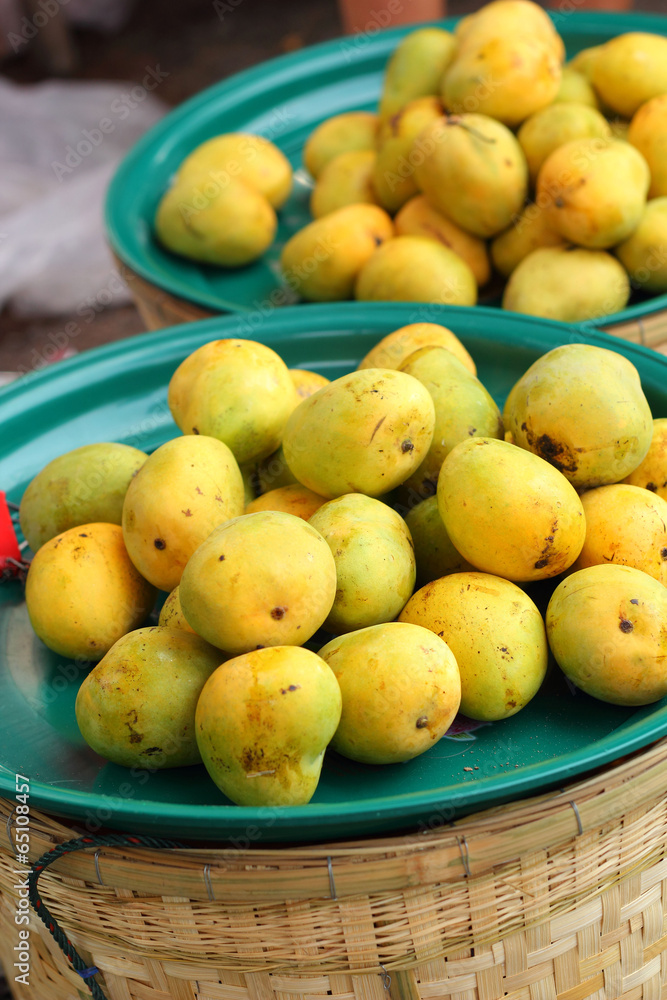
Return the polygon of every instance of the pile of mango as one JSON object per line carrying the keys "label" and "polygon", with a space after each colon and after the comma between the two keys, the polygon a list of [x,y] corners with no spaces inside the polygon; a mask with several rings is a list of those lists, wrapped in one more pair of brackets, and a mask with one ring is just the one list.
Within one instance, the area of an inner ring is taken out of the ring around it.
{"label": "pile of mango", "polygon": [[[583,344],[562,345],[539,358],[513,386],[503,412],[476,376],[475,361],[453,332],[428,322],[401,328],[382,339],[353,371],[331,382],[317,373],[290,369],[269,346],[232,338],[205,343],[182,362],[169,382],[168,403],[180,433],[148,455],[120,443],[89,444],[52,460],[30,483],[19,506],[22,530],[35,554],[26,581],[27,610],[38,638],[61,656],[96,662],[77,691],[76,712],[81,734],[94,750],[117,765],[157,768],[204,763],[215,783],[234,802],[246,805],[306,803],[315,792],[327,746],[358,762],[377,765],[406,761],[428,750],[446,733],[458,711],[475,720],[498,721],[516,714],[536,695],[546,675],[550,651],[571,682],[595,698],[621,705],[645,705],[667,695],[667,418],[653,419],[635,367],[617,352]],[[531,585],[547,579],[555,584],[545,619],[531,596]],[[160,590],[166,594],[157,625],[145,625]]]}
{"label": "pile of mango", "polygon": [[[634,290],[656,295],[667,291],[667,37],[634,31],[582,52],[564,66],[565,46],[548,15],[533,0],[495,0],[459,22],[453,32],[437,28],[417,29],[406,36],[389,59],[377,113],[353,110],[326,120],[307,138],[302,160],[313,184],[310,207],[314,220],[288,239],[281,252],[283,285],[306,301],[393,300],[474,305],[486,285],[492,298],[505,282],[502,304],[505,309],[577,323],[622,310]],[[278,210],[290,194],[293,173],[284,155],[265,138],[237,133],[212,138],[189,154],[160,204],[156,220],[157,237],[171,251],[209,263],[238,267],[260,257],[275,240]]]}

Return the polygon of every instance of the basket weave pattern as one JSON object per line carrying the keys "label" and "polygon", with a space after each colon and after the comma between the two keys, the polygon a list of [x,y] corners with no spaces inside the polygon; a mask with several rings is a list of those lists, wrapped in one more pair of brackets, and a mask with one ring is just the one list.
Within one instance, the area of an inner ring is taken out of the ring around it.
{"label": "basket weave pattern", "polygon": [[[663,1000],[667,995],[667,739],[640,755],[559,793],[499,808],[425,833],[316,847],[156,851],[103,848],[96,860],[90,851],[69,855],[45,872],[39,883],[46,903],[85,958],[100,969],[109,1000],[312,1000],[328,996],[341,1000],[501,1000],[613,1000]],[[65,998],[89,995],[34,917],[31,987],[17,987],[16,997]],[[0,849],[0,960],[10,969],[13,960],[16,865],[7,840]],[[31,817],[31,858],[77,833],[35,810]],[[12,803],[0,802],[0,822],[11,823]]]}

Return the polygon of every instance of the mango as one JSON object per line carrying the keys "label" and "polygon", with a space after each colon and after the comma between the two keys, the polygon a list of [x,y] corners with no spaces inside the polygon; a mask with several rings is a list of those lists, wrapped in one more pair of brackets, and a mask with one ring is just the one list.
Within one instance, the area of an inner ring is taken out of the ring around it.
{"label": "mango", "polygon": [[227,267],[241,267],[261,257],[273,242],[278,227],[275,211],[265,196],[254,187],[238,177],[230,177],[223,183],[212,180],[205,174],[177,179],[161,198],[155,219],[155,231],[160,244],[174,253],[199,262]]}
{"label": "mango", "polygon": [[620,353],[595,346],[575,343],[556,348],[542,356],[528,369],[511,390],[505,409],[505,421],[519,447],[528,449],[553,464],[579,490],[618,482],[633,471],[646,456],[653,435],[653,422],[636,367]]}
{"label": "mango", "polygon": [[544,623],[538,609],[528,595],[512,582],[487,573],[463,572],[449,575],[428,584],[414,595],[403,610],[399,620],[423,626],[444,639],[456,659],[461,677],[461,712],[467,717],[484,721],[496,721],[510,717],[522,709],[537,693],[546,675],[548,648]]}
{"label": "mango", "polygon": [[141,574],[157,588],[170,592],[178,585],[184,568],[192,554],[216,526],[243,513],[244,507],[243,481],[237,463],[228,447],[214,438],[202,435],[176,438],[159,447],[148,459],[129,486],[123,509],[123,536],[130,558]]}
{"label": "mango", "polygon": [[[511,274],[503,295],[502,306],[507,310],[569,322],[580,322],[613,313],[624,308],[630,296],[630,283],[626,271],[611,254],[601,250],[591,250],[564,244],[553,246],[544,246],[530,252],[518,262]],[[551,222],[545,217],[548,227]]]}
{"label": "mango", "polygon": [[223,793],[235,803],[244,806],[285,806],[306,804],[312,798],[319,780],[325,750],[336,730],[341,715],[341,692],[331,668],[312,651],[293,646],[276,646],[249,652],[221,665],[208,680],[199,699],[196,714],[196,736],[202,759],[210,776]]}
{"label": "mango", "polygon": [[421,464],[404,483],[405,488],[424,498],[435,493],[439,474],[443,461],[456,444],[470,437],[483,437],[504,438],[503,422],[498,406],[482,384],[450,351],[443,347],[429,346],[419,349],[407,357],[399,369],[419,380],[429,392],[433,400],[435,411],[435,423],[432,443]]}
{"label": "mango", "polygon": [[336,592],[336,570],[333,556],[324,538],[309,524],[295,515],[276,511],[260,511],[230,520],[213,531],[192,555],[184,571],[180,587],[181,606],[186,619],[194,630],[209,642],[235,655],[263,646],[302,645],[315,633],[329,614]]}
{"label": "mango", "polygon": [[196,634],[185,618],[180,604],[179,587],[177,586],[168,596],[165,601],[160,612],[158,623],[159,626],[172,629],[180,629],[189,633]]}
{"label": "mango", "polygon": [[77,448],[53,459],[35,476],[26,489],[21,500],[19,515],[21,528],[30,548],[35,552],[50,539],[73,527],[91,522],[121,523],[123,501],[130,481],[147,458],[145,453],[135,448],[119,443],[99,443]]}
{"label": "mango", "polygon": [[566,143],[577,139],[588,138],[607,139],[611,137],[611,130],[608,122],[599,111],[584,104],[562,101],[543,109],[525,120],[517,133],[518,140],[524,152],[528,166],[531,182],[535,184],[540,168],[550,154]]}
{"label": "mango", "polygon": [[297,404],[299,399],[288,369],[277,353],[267,346],[254,341],[231,338],[209,342],[191,353],[176,370],[169,383],[168,402],[174,420],[185,435],[206,435],[220,440],[230,448],[239,464],[245,464],[265,458],[279,447],[288,416]]}
{"label": "mango", "polygon": [[289,369],[290,374],[300,402],[300,400],[308,397],[325,385],[329,384],[329,379],[319,373],[303,369]]}
{"label": "mango", "polygon": [[432,239],[451,249],[467,263],[472,271],[478,286],[483,286],[490,280],[491,272],[488,252],[485,241],[469,233],[453,222],[441,212],[431,206],[423,195],[417,195],[406,202],[395,217],[394,223],[397,236],[410,235]]}
{"label": "mango", "polygon": [[433,401],[425,387],[409,375],[388,369],[375,368],[350,373],[334,381],[301,403],[292,414],[288,422],[283,442],[284,455],[290,470],[304,486],[329,499],[356,491],[376,498],[388,492],[405,480],[421,462],[430,447],[435,419]]}
{"label": "mango", "polygon": [[120,766],[155,769],[193,765],[201,762],[195,735],[195,712],[198,699],[207,680],[225,656],[198,636],[178,628],[150,627],[136,630],[119,639],[83,681],[76,698],[76,718],[82,735],[92,749],[106,759]]}
{"label": "mango", "polygon": [[94,661],[100,660],[120,637],[141,625],[152,609],[155,601],[155,590],[135,569],[124,545],[122,529],[116,524],[93,523],[74,527],[50,539],[35,554],[28,572],[25,593],[27,610],[34,632],[52,650],[62,656]]}
{"label": "mango", "polygon": [[603,45],[588,47],[581,50],[567,63],[565,68],[569,68],[581,74],[591,83],[593,79],[593,68],[598,55],[602,51]]}
{"label": "mango", "polygon": [[579,71],[570,64],[563,67],[559,89],[553,102],[574,102],[585,105],[600,111],[600,102],[595,91],[588,78],[584,73]]}
{"label": "mango", "polygon": [[377,140],[377,154],[372,173],[373,186],[380,204],[391,213],[396,212],[409,199],[418,193],[415,177],[415,164],[419,155],[418,150],[412,151],[416,140],[424,128],[441,117],[444,110],[441,101],[433,95],[412,100],[380,125]]}
{"label": "mango", "polygon": [[281,261],[284,282],[305,299],[315,301],[334,301],[352,297],[356,276],[376,249],[393,235],[393,225],[389,216],[380,206],[357,204],[343,207],[307,225],[288,240],[282,250]]}
{"label": "mango", "polygon": [[643,32],[630,32],[616,36],[602,46],[595,59],[592,70],[592,83],[603,102],[620,116],[631,118],[640,106],[654,97],[667,93],[667,37]]}
{"label": "mango", "polygon": [[362,301],[414,301],[455,305],[474,305],[477,300],[477,287],[473,273],[467,263],[452,250],[432,240],[414,236],[397,236],[376,249],[359,271],[354,288],[355,299]]}
{"label": "mango", "polygon": [[[507,230],[495,237],[491,245],[491,257],[496,270],[507,279],[525,258],[535,250],[545,247],[566,246],[562,237],[551,229],[543,210],[533,203],[526,205]],[[554,308],[559,308],[558,301]]]}
{"label": "mango", "polygon": [[374,150],[379,117],[374,113],[362,111],[352,111],[331,117],[320,124],[311,134],[304,145],[303,154],[304,166],[316,180],[328,162],[342,153],[354,151]]}
{"label": "mango", "polygon": [[667,501],[641,487],[625,484],[613,484],[586,491],[581,496],[586,522],[586,536],[583,548],[572,569],[576,570],[612,562],[641,570],[667,586]]}
{"label": "mango", "polygon": [[437,492],[440,513],[451,540],[463,557],[479,570],[517,582],[527,582],[556,576],[572,565],[582,548],[585,536],[585,521],[581,502],[574,488],[560,472],[542,458],[503,440],[478,437],[464,440],[451,451],[443,463],[438,481]]}
{"label": "mango", "polygon": [[622,481],[628,484],[641,487],[648,490],[667,501],[667,418],[654,419],[652,436],[648,451],[641,463]]}
{"label": "mango", "polygon": [[514,129],[528,117],[553,102],[558,93],[561,81],[561,59],[555,54],[552,45],[528,33],[519,35],[496,34],[475,41],[467,39],[444,75],[441,91],[443,102],[448,111],[459,116],[471,111],[493,118]]}
{"label": "mango", "polygon": [[638,226],[628,238],[614,248],[614,252],[630,276],[631,284],[653,294],[662,294],[667,292],[667,195],[648,202],[640,219]]}
{"label": "mango", "polygon": [[326,501],[325,499],[300,484],[296,483],[271,490],[261,495],[246,506],[246,513],[264,510],[276,510],[292,514],[307,521]]}
{"label": "mango", "polygon": [[385,120],[400,112],[408,103],[421,97],[438,94],[441,77],[454,57],[458,43],[453,34],[441,28],[429,27],[411,31],[396,47],[387,64],[379,107],[380,118]]}
{"label": "mango", "polygon": [[340,634],[391,621],[397,616],[411,595],[415,584],[415,559],[410,533],[403,518],[384,503],[358,493],[351,493],[326,502],[310,519],[310,524],[324,537],[332,552],[336,566],[337,587],[334,603],[323,627],[329,632]]}
{"label": "mango", "polygon": [[468,371],[475,375],[476,371],[475,363],[466,348],[452,331],[440,324],[425,322],[409,324],[396,330],[382,338],[361,361],[358,366],[358,370],[373,368],[398,369],[408,356],[422,346],[441,346],[446,348],[458,358]]}
{"label": "mango", "polygon": [[342,153],[330,160],[322,170],[316,182],[310,198],[310,211],[314,218],[319,218],[348,205],[361,203],[376,204],[380,203],[372,183],[373,171],[377,156],[374,150],[355,150]]}
{"label": "mango", "polygon": [[552,652],[561,669],[574,684],[589,695],[612,704],[634,706],[649,704],[667,696],[667,588],[643,572],[628,566],[606,564],[585,568],[567,577],[557,587],[549,603],[546,616],[547,633]]}
{"label": "mango", "polygon": [[481,114],[449,115],[429,126],[419,135],[418,143],[423,153],[423,162],[416,165],[416,181],[431,205],[446,215],[462,228],[482,238],[491,237],[504,230],[523,206],[528,190],[528,172],[524,154],[517,140],[510,130],[500,122]]}
{"label": "mango", "polygon": [[282,445],[274,453],[257,466],[257,478],[259,486],[260,495],[276,489],[299,483],[286,462]]}
{"label": "mango", "polygon": [[351,759],[373,765],[400,763],[414,758],[430,749],[447,732],[458,710],[461,694],[461,682],[455,657],[445,642],[427,629],[409,623],[392,622],[362,629],[334,639],[318,651],[332,669],[341,689],[342,711],[339,725],[331,743],[332,749]]}
{"label": "mango", "polygon": [[439,512],[437,496],[431,496],[412,507],[404,516],[413,541],[416,566],[416,585],[421,588],[426,584],[448,574],[474,569],[457,551],[450,539]]}
{"label": "mango", "polygon": [[635,113],[629,125],[627,139],[643,156],[649,167],[651,177],[648,198],[667,196],[667,94],[661,94],[641,105]]}
{"label": "mango", "polygon": [[237,176],[265,196],[274,209],[279,209],[288,198],[292,185],[292,168],[286,157],[277,146],[262,136],[243,133],[227,133],[208,140],[200,145],[187,156],[180,166],[177,174],[179,182],[199,178],[205,175],[212,181],[222,186]]}
{"label": "mango", "polygon": [[530,35],[548,45],[560,63],[565,55],[564,44],[548,14],[536,3],[526,0],[493,0],[474,13],[458,22],[454,32],[462,49],[469,45],[475,45],[489,37],[500,36],[508,37]]}
{"label": "mango", "polygon": [[649,167],[641,155],[631,144],[615,139],[583,138],[567,142],[550,154],[542,164],[537,179],[536,203],[544,207],[550,226],[567,240],[590,249],[607,249],[626,239],[638,225],[645,206],[650,180]]}

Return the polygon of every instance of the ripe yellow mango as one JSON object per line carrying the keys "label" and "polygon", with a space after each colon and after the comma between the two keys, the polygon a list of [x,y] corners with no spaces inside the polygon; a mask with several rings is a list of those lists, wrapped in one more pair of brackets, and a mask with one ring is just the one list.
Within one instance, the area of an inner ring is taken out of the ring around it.
{"label": "ripe yellow mango", "polygon": [[641,463],[622,481],[625,483],[641,487],[650,491],[667,501],[667,418],[660,418],[653,421],[653,432],[649,449]]}
{"label": "ripe yellow mango", "polygon": [[141,625],[152,609],[155,601],[155,590],[135,569],[125,548],[121,527],[115,524],[93,523],[72,528],[46,542],[35,555],[27,575],[25,595],[27,609],[33,629],[46,646],[62,656],[94,661],[100,660],[120,637]]}
{"label": "ripe yellow mango", "polygon": [[634,470],[644,458],[649,448],[653,432],[652,416],[635,366],[620,353],[589,345],[576,343],[558,347],[539,358],[520,378],[511,391],[505,407],[505,423],[514,436],[516,444],[541,456],[560,470],[578,490],[618,482]]}
{"label": "ripe yellow mango", "polygon": [[378,498],[404,481],[421,462],[431,443],[435,417],[433,402],[426,388],[411,376],[393,370],[375,368],[353,372],[334,381],[301,403],[292,414],[288,422],[283,442],[284,455],[290,469],[300,482],[315,492],[330,499],[354,491]]}
{"label": "ripe yellow mango", "polygon": [[179,587],[177,586],[167,597],[161,609],[158,622],[159,626],[174,629],[180,629],[189,633],[196,634],[185,618],[180,604]]}
{"label": "ripe yellow mango", "polygon": [[[536,250],[543,247],[565,246],[565,240],[551,229],[544,211],[532,202],[524,208],[509,228],[495,238],[491,245],[491,257],[497,271],[506,278],[510,276],[523,259]],[[543,295],[542,285],[538,294]]]}
{"label": "ripe yellow mango", "polygon": [[324,121],[313,131],[304,145],[303,154],[304,166],[316,180],[328,162],[342,153],[351,151],[374,150],[379,119],[375,113],[360,111],[353,111],[334,116]]}
{"label": "ripe yellow mango", "polygon": [[241,474],[233,455],[227,446],[214,438],[201,435],[176,438],[164,444],[150,456],[128,488],[123,509],[123,535],[131,560],[144,577],[161,590],[172,591],[179,583],[184,567],[195,550],[216,526],[244,512],[244,489]]}
{"label": "ripe yellow mango", "polygon": [[123,501],[130,481],[147,458],[146,453],[127,445],[115,443],[101,443],[88,445],[72,450],[52,460],[35,476],[26,489],[21,500],[19,516],[24,536],[34,553],[55,535],[81,524],[100,522],[121,524]]}
{"label": "ripe yellow mango", "polygon": [[634,115],[628,129],[627,139],[643,156],[649,167],[651,178],[648,196],[654,198],[667,195],[667,94],[661,94],[641,105]]}
{"label": "ripe yellow mango", "polygon": [[190,558],[182,577],[179,593],[183,612],[191,627],[208,641],[234,655],[264,646],[300,645],[306,642],[323,623],[330,611],[336,592],[336,572],[334,558],[325,540],[310,524],[291,514],[275,511],[259,511],[228,521],[211,533]]}
{"label": "ripe yellow mango", "polygon": [[573,70],[581,74],[591,83],[593,78],[593,69],[595,61],[603,46],[599,45],[582,49],[567,63],[565,68],[569,67]]}
{"label": "ripe yellow mango", "polygon": [[562,70],[560,86],[553,103],[562,102],[575,102],[579,104],[583,104],[600,111],[600,102],[595,91],[586,75],[569,64],[564,66]]}
{"label": "ripe yellow mango", "polygon": [[593,697],[614,704],[632,706],[649,704],[667,695],[667,588],[640,570],[627,566],[606,564],[585,568],[567,577],[557,587],[549,603],[546,616],[547,633],[552,652],[561,669],[575,685]]}
{"label": "ripe yellow mango", "polygon": [[592,83],[603,102],[614,111],[629,119],[642,104],[654,97],[667,93],[667,37],[643,32],[630,32],[616,36],[602,46],[594,61],[592,71]]}
{"label": "ripe yellow mango", "polygon": [[208,140],[192,151],[180,165],[177,176],[179,181],[193,180],[207,176],[213,182],[223,186],[233,177],[238,177],[265,196],[274,209],[278,209],[283,205],[290,193],[292,185],[292,168],[286,157],[277,146],[262,136],[244,133],[227,133]]}
{"label": "ripe yellow mango", "polygon": [[379,128],[377,142],[377,154],[372,173],[374,189],[381,205],[391,213],[395,212],[418,192],[415,176],[415,159],[413,148],[418,137],[424,128],[441,117],[444,110],[441,101],[434,96],[425,96],[411,101],[384,121]]}
{"label": "ripe yellow mango", "polygon": [[569,241],[590,249],[604,249],[615,245],[628,237],[637,226],[645,206],[650,180],[649,168],[641,154],[631,145],[618,139],[582,138],[567,142],[549,155],[541,166],[537,180],[537,204],[544,207],[551,227]]}
{"label": "ripe yellow mango", "polygon": [[290,374],[300,402],[300,400],[308,397],[325,385],[329,384],[329,379],[318,373],[303,369],[289,369]]}
{"label": "ripe yellow mango", "polygon": [[298,483],[270,490],[254,500],[246,506],[246,513],[264,510],[276,510],[292,514],[307,521],[327,500]]}
{"label": "ripe yellow mango", "polygon": [[177,179],[173,186],[167,190],[160,201],[155,219],[155,229],[158,240],[173,253],[204,263],[232,267],[244,266],[260,257],[273,242],[277,227],[277,216],[267,198],[257,189],[238,177],[230,177],[223,183],[211,179],[205,174]]}
{"label": "ripe yellow mango", "polygon": [[339,634],[391,621],[397,616],[411,595],[415,584],[415,559],[410,533],[402,517],[383,502],[358,493],[351,493],[326,502],[310,519],[310,524],[326,539],[335,560],[337,581],[336,597],[324,627],[329,632]]}
{"label": "ripe yellow mango", "polygon": [[456,549],[477,569],[517,582],[526,582],[556,576],[572,565],[582,548],[585,536],[585,521],[581,502],[574,488],[560,472],[542,458],[505,441],[492,438],[470,438],[456,446],[448,455],[441,468],[437,490],[439,509],[447,531]]}
{"label": "ripe yellow mango", "polygon": [[548,45],[561,63],[565,53],[564,43],[557,32],[554,24],[542,7],[530,0],[493,0],[474,13],[458,22],[454,32],[462,49],[470,45],[475,45],[489,37],[500,36],[510,37],[518,35],[528,34]]}
{"label": "ripe yellow mango", "polygon": [[356,299],[362,301],[405,301],[437,303],[469,306],[477,303],[477,287],[474,275],[467,263],[452,250],[435,241],[415,236],[397,236],[376,249],[359,271],[355,284],[354,294]]}
{"label": "ripe yellow mango", "polygon": [[528,189],[528,172],[524,154],[516,138],[505,125],[485,115],[472,113],[446,116],[424,129],[417,141],[424,160],[416,165],[416,177],[419,187],[430,203],[464,229],[482,238],[491,237],[504,230],[524,205]]}
{"label": "ripe yellow mango", "polygon": [[461,682],[455,657],[444,641],[425,628],[409,623],[391,622],[359,630],[337,638],[320,649],[319,654],[331,667],[340,685],[342,700],[341,720],[331,743],[333,749],[351,759],[374,765],[397,763],[412,759],[428,750],[447,732],[458,710],[461,694]]}
{"label": "ripe yellow mango", "polygon": [[372,150],[353,150],[338,155],[328,162],[319,175],[310,198],[310,212],[317,219],[346,206],[361,203],[380,204],[372,182],[374,166],[377,158],[376,152]]}
{"label": "ripe yellow mango", "polygon": [[306,804],[312,797],[318,784],[325,750],[337,727],[341,712],[341,690],[330,667],[316,653],[294,646],[275,646],[249,652],[223,664],[213,673],[203,689],[196,709],[196,736],[202,759],[212,780],[234,803],[244,806],[285,806]]}
{"label": "ripe yellow mango", "polygon": [[341,208],[307,225],[288,240],[281,253],[281,264],[284,282],[305,299],[315,301],[333,301],[352,297],[355,281],[359,272],[378,247],[393,236],[393,224],[388,214],[380,206],[357,204]]}
{"label": "ripe yellow mango", "polygon": [[524,121],[516,136],[524,152],[528,165],[531,182],[535,183],[541,166],[551,153],[566,143],[580,138],[594,138],[607,139],[611,137],[611,126],[599,111],[584,104],[561,101],[541,110]]}
{"label": "ripe yellow mango", "polygon": [[231,338],[209,342],[191,353],[176,370],[169,383],[168,402],[174,420],[185,435],[206,435],[220,440],[230,448],[239,464],[245,464],[265,458],[279,446],[288,416],[298,403],[299,398],[288,369],[278,354],[266,345],[249,340]]}
{"label": "ripe yellow mango", "polygon": [[413,506],[404,516],[413,541],[416,566],[416,585],[421,588],[426,584],[443,576],[474,569],[456,549],[450,539],[439,512],[437,496],[431,496]]}
{"label": "ripe yellow mango", "polygon": [[449,575],[428,584],[415,594],[402,612],[399,620],[424,626],[444,639],[456,658],[461,678],[461,712],[470,718],[486,721],[495,721],[515,715],[535,696],[545,677],[548,658],[548,648],[544,623],[537,607],[524,591],[509,581],[487,573],[464,572]]}
{"label": "ripe yellow mango", "polygon": [[586,522],[586,536],[583,548],[572,569],[576,570],[607,563],[627,565],[643,571],[667,586],[667,501],[641,487],[625,484],[613,484],[586,491],[581,496]]}
{"label": "ripe yellow mango", "polygon": [[423,195],[417,195],[406,202],[395,217],[394,223],[397,236],[407,235],[418,236],[434,240],[451,249],[469,265],[479,288],[487,283],[491,275],[490,261],[485,241],[467,232],[441,212],[431,206]]}
{"label": "ripe yellow mango", "polygon": [[382,338],[361,361],[358,366],[358,370],[373,368],[398,369],[408,356],[422,346],[441,346],[447,348],[475,376],[476,368],[474,361],[465,347],[453,332],[439,324],[425,322],[409,324],[396,330]]}
{"label": "ripe yellow mango", "polygon": [[119,639],[84,680],[77,694],[76,716],[81,734],[94,751],[113,763],[127,767],[146,767],[153,769],[193,765],[201,761],[195,735],[195,709],[204,684],[224,658],[224,654],[197,636],[179,628],[151,627],[133,631]]}
{"label": "ripe yellow mango", "polygon": [[615,248],[614,252],[630,276],[633,285],[653,294],[661,294],[667,292],[667,195],[648,201],[637,227],[629,237]]}
{"label": "ripe yellow mango", "polygon": [[421,97],[438,94],[442,76],[454,57],[458,44],[454,35],[443,29],[431,27],[411,31],[397,46],[387,64],[379,108],[380,118],[385,120],[398,113],[409,102]]}

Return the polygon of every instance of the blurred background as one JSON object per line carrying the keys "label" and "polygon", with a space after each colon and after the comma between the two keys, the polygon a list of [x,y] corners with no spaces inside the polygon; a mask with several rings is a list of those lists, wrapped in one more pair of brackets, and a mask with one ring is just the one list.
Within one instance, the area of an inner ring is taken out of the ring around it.
{"label": "blurred background", "polygon": [[[482,0],[395,0],[390,6],[383,0],[170,0],[168,4],[158,0],[0,0],[0,381],[6,381],[73,352],[139,332],[144,326],[115,270],[104,241],[101,213],[104,191],[119,159],[141,134],[172,107],[219,80],[269,58],[347,33],[370,33],[369,26],[394,26],[449,15],[463,15],[479,8]],[[591,9],[665,11],[665,0],[556,0],[551,6],[560,11]],[[86,312],[92,318],[74,347],[59,335],[69,320]],[[97,126],[103,117],[111,122],[109,135],[96,144]]]}

